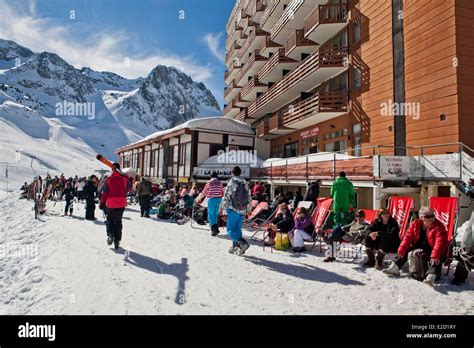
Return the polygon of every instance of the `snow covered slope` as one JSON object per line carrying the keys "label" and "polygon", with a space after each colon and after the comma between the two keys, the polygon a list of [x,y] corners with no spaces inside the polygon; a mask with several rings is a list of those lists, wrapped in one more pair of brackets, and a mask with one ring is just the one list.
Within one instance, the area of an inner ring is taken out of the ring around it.
{"label": "snow covered slope", "polygon": [[[254,242],[244,257],[228,254],[230,242],[224,231],[214,239],[208,231],[193,230],[188,224],[180,225],[149,219],[140,218],[138,205],[128,206],[124,214],[122,248],[116,252],[106,245],[105,225],[99,220],[93,222],[84,220],[84,205],[75,203],[75,217],[61,217],[61,203],[49,203],[49,212],[38,220],[33,218],[32,203],[17,199],[17,193],[0,203],[0,224],[5,232],[0,235],[0,244],[4,253],[0,260],[0,285],[1,291],[0,314],[166,314],[245,314],[349,315],[353,314],[450,315],[474,315],[472,292],[474,285],[474,275],[472,271],[467,283],[459,287],[450,284],[453,268],[449,277],[443,276],[438,287],[434,288],[409,278],[405,272],[400,278],[391,278],[379,271],[361,267],[362,260],[353,263],[348,258],[329,264],[322,262],[324,255],[319,253],[319,248],[297,257],[287,252],[263,250],[260,242]],[[97,208],[96,217],[103,217]]]}
{"label": "snow covered slope", "polygon": [[[30,165],[33,158],[39,169],[63,172],[67,175],[90,175],[92,169],[98,169],[102,166],[94,160],[94,154],[101,153],[113,159],[117,148],[158,130],[162,130],[193,118],[207,116],[217,116],[221,114],[219,106],[212,94],[203,84],[194,82],[190,77],[176,69],[158,66],[145,78],[127,79],[111,72],[98,72],[88,68],[77,69],[54,53],[42,52],[37,54],[11,41],[0,40],[0,151],[2,155],[0,162],[15,162],[17,166]],[[19,164],[14,155],[22,152],[24,161]],[[17,179],[21,181],[32,180],[29,175]],[[75,163],[72,167],[64,163]],[[11,178],[16,174],[11,171]]]}

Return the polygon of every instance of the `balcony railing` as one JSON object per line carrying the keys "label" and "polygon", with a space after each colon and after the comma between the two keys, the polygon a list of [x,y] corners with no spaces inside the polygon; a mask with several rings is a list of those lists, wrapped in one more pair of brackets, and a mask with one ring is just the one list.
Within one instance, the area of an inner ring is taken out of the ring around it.
{"label": "balcony railing", "polygon": [[260,48],[260,52],[264,52],[267,49],[272,48],[276,49],[281,48],[283,47],[279,44],[272,41],[271,42],[270,36],[271,35],[267,34],[261,44],[259,50]]}
{"label": "balcony railing", "polygon": [[290,107],[287,111],[283,113],[284,121],[284,125],[288,127],[292,125],[293,123],[304,119],[320,112],[348,112],[347,101],[347,93],[333,91],[335,92],[319,92],[308,98]]}
{"label": "balcony railing", "polygon": [[304,30],[302,29],[300,30],[296,30],[291,34],[290,35],[285,43],[285,54],[288,55],[292,50],[298,46],[315,46],[318,44],[304,37]]}
{"label": "balcony railing", "polygon": [[247,110],[246,108],[242,110],[234,119],[240,121],[245,122],[245,121],[247,118]]}
{"label": "balcony railing", "polygon": [[279,4],[280,0],[268,0],[268,4],[260,20],[260,25],[263,27],[268,19]]}
{"label": "balcony railing", "polygon": [[260,12],[262,12],[265,10],[266,6],[266,1],[262,0],[257,0],[255,2],[250,10],[250,15],[252,19]]}
{"label": "balcony railing", "polygon": [[265,61],[268,59],[267,58],[262,56],[259,54],[259,50],[255,50],[251,57],[249,59],[242,67],[239,74],[238,75],[235,79],[237,83],[244,77],[255,62],[260,61]]}
{"label": "balcony railing", "polygon": [[291,2],[286,8],[284,12],[280,18],[277,22],[273,27],[270,34],[272,40],[273,40],[287,24],[290,20],[294,18],[295,13],[300,9],[304,2],[304,0],[292,0]]}
{"label": "balcony railing", "polygon": [[278,53],[273,55],[262,68],[259,73],[259,79],[262,80],[276,68],[278,64],[283,63],[296,63],[296,61],[292,59],[285,56],[285,49],[283,48],[279,49]]}
{"label": "balcony railing", "polygon": [[248,94],[256,87],[263,87],[267,85],[262,83],[259,80],[258,75],[254,75],[252,79],[249,81],[247,83],[242,89],[241,92],[242,97],[244,97]]}
{"label": "balcony railing", "polygon": [[264,120],[257,125],[256,129],[257,137],[262,137],[268,134],[269,133],[268,130],[269,129],[268,125],[268,121],[266,120]]}
{"label": "balcony railing", "polygon": [[308,16],[305,21],[304,31],[306,35],[310,31],[320,24],[341,23],[346,22],[348,15],[348,8],[346,4],[328,4],[317,6]]}
{"label": "balcony railing", "polygon": [[284,119],[283,114],[279,113],[269,118],[268,123],[268,131],[269,133],[285,128]]}
{"label": "balcony railing", "polygon": [[256,24],[254,29],[250,35],[248,37],[245,43],[242,47],[238,55],[238,57],[242,62],[244,57],[244,56],[249,53],[247,52],[249,48],[253,43],[255,39],[259,36],[264,36],[268,34],[260,28],[258,24]]}
{"label": "balcony railing", "polygon": [[231,84],[225,88],[224,93],[224,98],[226,98],[233,90],[237,88],[242,88],[236,84],[235,80],[232,80]]}
{"label": "balcony railing", "polygon": [[235,52],[239,50],[241,48],[235,41],[233,45],[232,44],[230,50],[226,53],[225,62],[228,67],[231,64],[232,60],[233,57]]}
{"label": "balcony railing", "polygon": [[[341,67],[345,66],[345,59],[347,56],[347,47],[322,47],[309,56],[304,60],[293,70],[289,73],[281,80],[270,88],[269,90],[254,101],[248,108],[249,118],[262,107],[275,98],[283,94],[296,84],[315,72],[321,67],[331,66],[336,67]],[[259,77],[261,81],[260,74]]]}

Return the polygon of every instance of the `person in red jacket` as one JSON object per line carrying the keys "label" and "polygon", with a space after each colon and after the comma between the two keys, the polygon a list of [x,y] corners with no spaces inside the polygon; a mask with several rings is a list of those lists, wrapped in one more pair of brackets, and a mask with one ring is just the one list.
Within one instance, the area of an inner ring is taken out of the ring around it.
{"label": "person in red jacket", "polygon": [[122,218],[125,207],[127,204],[127,194],[131,189],[131,184],[127,177],[117,171],[121,170],[119,163],[114,163],[113,166],[112,173],[106,180],[102,189],[101,199],[100,203],[101,209],[106,208],[106,214],[107,218],[106,222],[107,234],[107,244],[110,245],[114,242],[115,249],[118,249],[122,235]]}
{"label": "person in red jacket", "polygon": [[[428,207],[422,207],[419,212],[419,218],[412,222],[402,239],[397,252],[397,256],[390,266],[383,272],[392,275],[400,275],[400,270],[405,263],[413,254],[410,253],[420,252],[422,250],[423,265],[417,265],[426,270],[426,275],[425,282],[431,284],[439,279],[441,275],[442,264],[446,251],[448,245],[447,232],[443,224],[435,218],[434,211]],[[413,260],[419,260],[419,258],[413,258]]]}

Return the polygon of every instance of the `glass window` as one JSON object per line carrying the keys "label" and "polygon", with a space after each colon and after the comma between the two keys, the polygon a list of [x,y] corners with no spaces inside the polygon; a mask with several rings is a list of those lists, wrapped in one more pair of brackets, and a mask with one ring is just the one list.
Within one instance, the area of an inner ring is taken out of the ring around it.
{"label": "glass window", "polygon": [[325,144],[324,147],[325,151],[328,152],[334,152],[343,151],[347,149],[347,141],[345,140],[339,140],[341,141],[330,142]]}
{"label": "glass window", "polygon": [[285,143],[284,150],[284,156],[285,158],[294,157],[298,156],[298,142],[292,142],[294,143],[286,144]]}
{"label": "glass window", "polygon": [[359,68],[355,67],[354,66],[353,73],[353,86],[355,90],[357,90],[361,88],[361,72]]}
{"label": "glass window", "polygon": [[356,21],[353,24],[353,44],[354,44],[360,41],[360,34],[361,36],[360,27],[360,23]]}
{"label": "glass window", "polygon": [[306,155],[315,153],[319,152],[319,146],[311,146],[307,147],[304,147],[303,150],[303,155]]}

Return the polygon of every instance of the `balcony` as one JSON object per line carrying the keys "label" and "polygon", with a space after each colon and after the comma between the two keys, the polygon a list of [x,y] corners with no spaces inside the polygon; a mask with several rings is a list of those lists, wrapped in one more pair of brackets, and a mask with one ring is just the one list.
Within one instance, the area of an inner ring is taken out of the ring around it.
{"label": "balcony", "polygon": [[270,36],[271,35],[267,34],[264,39],[261,43],[260,47],[260,51],[261,55],[268,56],[277,52],[278,52],[279,49],[283,48],[283,46],[270,40]]}
{"label": "balcony", "polygon": [[241,110],[240,111],[240,107],[236,106],[234,100],[231,101],[231,102],[224,107],[224,117],[233,118],[239,114]]}
{"label": "balcony", "polygon": [[227,85],[230,85],[231,81],[237,76],[241,69],[241,66],[237,65],[238,64],[234,64],[230,66],[228,70],[225,71],[224,76],[224,80]]}
{"label": "balcony", "polygon": [[242,97],[241,93],[238,93],[237,95],[232,101],[235,106],[240,108],[244,108],[250,105],[251,101],[246,100]]}
{"label": "balcony", "polygon": [[269,134],[268,129],[268,120],[264,120],[257,125],[256,129],[256,133],[257,137],[261,138],[266,136]]}
{"label": "balcony", "polygon": [[247,14],[246,13],[245,9],[240,9],[237,16],[237,20],[236,21],[239,27],[243,28],[244,32],[245,31],[249,24],[249,19],[250,21],[251,16]]}
{"label": "balcony", "polygon": [[231,45],[234,41],[239,40],[242,36],[243,32],[243,28],[241,27],[235,22],[234,25],[231,30],[228,34],[226,41],[226,46],[227,50],[229,50],[231,46]]}
{"label": "balcony", "polygon": [[257,1],[252,1],[251,14],[250,12],[251,18],[251,20],[254,22],[259,22],[266,8],[266,0],[255,0]]}
{"label": "balcony", "polygon": [[258,76],[259,75],[254,75],[247,83],[242,89],[240,93],[241,93],[242,98],[249,101],[254,101],[257,97],[257,93],[262,93],[267,90],[268,86],[265,84],[260,82]]}
{"label": "balcony", "polygon": [[285,127],[290,127],[296,129],[302,129],[306,127],[326,121],[330,119],[338,117],[348,112],[348,97],[346,92],[341,92],[335,91],[333,92],[319,92],[308,98],[301,101],[295,105],[291,105],[283,115],[284,120],[283,121]]}
{"label": "balcony", "polygon": [[259,79],[261,83],[275,82],[279,81],[283,76],[283,70],[291,70],[297,66],[298,62],[292,59],[285,56],[285,49],[282,48],[270,58],[267,62],[262,68],[259,73]]}
{"label": "balcony", "polygon": [[230,66],[232,63],[232,62],[237,56],[241,47],[235,42],[234,42],[233,46],[232,44],[229,50],[226,54],[225,61],[226,66]]}
{"label": "balcony", "polygon": [[242,88],[235,83],[235,80],[233,80],[230,85],[226,87],[224,91],[224,99],[227,101],[234,99]]}
{"label": "balcony", "polygon": [[285,126],[284,122],[284,118],[282,113],[277,113],[277,114],[269,118],[268,123],[268,132],[273,135],[280,135],[287,134],[295,130]]}
{"label": "balcony", "polygon": [[340,47],[321,47],[299,64],[296,68],[286,75],[252,103],[248,108],[249,117],[257,119],[268,113],[272,112],[284,105],[299,97],[301,92],[310,90],[332,77],[344,72],[348,67],[346,62],[347,58],[347,47],[342,46]]}
{"label": "balcony", "polygon": [[304,31],[306,38],[321,44],[325,42],[345,27],[348,23],[348,9],[346,4],[328,4],[326,5],[319,5],[311,12],[305,20]]}
{"label": "balcony", "polygon": [[266,32],[259,28],[258,24],[257,24],[249,35],[245,43],[242,47],[239,52],[238,57],[240,64],[244,64],[249,58],[249,53],[254,51],[260,47],[262,42],[268,34]]}
{"label": "balcony", "polygon": [[238,85],[241,85],[247,81],[248,81],[248,78],[256,74],[265,63],[267,59],[259,54],[259,50],[255,50],[249,59],[242,67],[240,70],[240,72],[235,79],[235,80]]}
{"label": "balcony", "polygon": [[314,4],[314,0],[306,2],[303,0],[292,0],[285,9],[281,16],[272,28],[270,33],[270,37],[272,41],[284,44],[289,35],[295,30],[300,28],[302,23],[304,22],[305,17],[313,8]]}
{"label": "balcony", "polygon": [[317,43],[304,37],[304,30],[300,29],[295,31],[290,35],[285,44],[285,53],[287,57],[297,60],[300,58],[303,53],[310,54],[318,45]]}
{"label": "balcony", "polygon": [[284,6],[288,5],[291,0],[268,0],[268,4],[260,19],[261,28],[269,32],[284,12]]}
{"label": "balcony", "polygon": [[248,117],[247,116],[247,109],[243,109],[238,115],[234,117],[234,119],[240,121],[244,122],[246,121]]}

